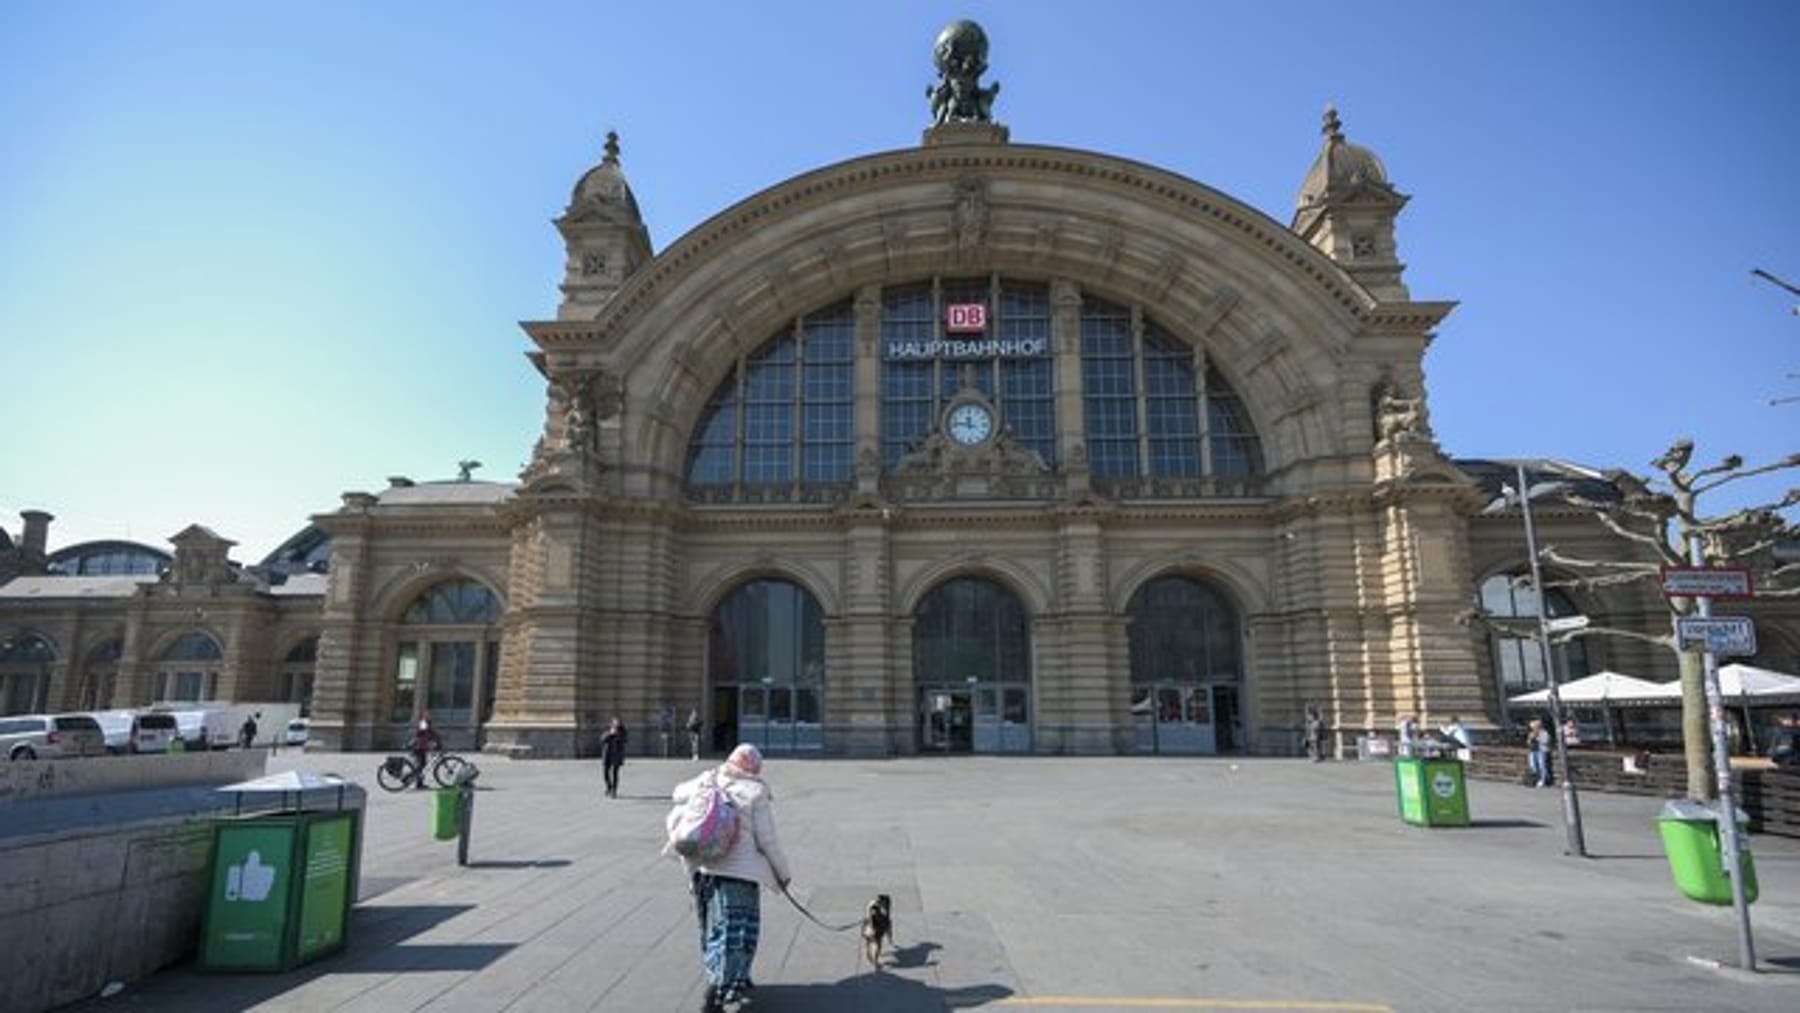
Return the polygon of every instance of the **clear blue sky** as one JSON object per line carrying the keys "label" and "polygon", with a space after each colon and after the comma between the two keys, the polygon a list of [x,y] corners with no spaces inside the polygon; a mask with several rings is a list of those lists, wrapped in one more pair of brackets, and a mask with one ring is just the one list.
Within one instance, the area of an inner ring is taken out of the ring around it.
{"label": "clear blue sky", "polygon": [[1017,141],[1095,149],[1162,166],[1227,192],[1287,222],[1328,101],[1340,106],[1349,137],[1376,150],[1411,201],[1398,234],[1414,298],[1461,300],[1426,359],[1439,442],[1455,457],[1547,456],[1640,469],[1677,435],[1692,435],[1708,459],[1734,450],[1760,462],[1800,449],[1800,403],[1771,407],[1770,398],[1800,395],[1800,300],[1750,277],[1754,266],[1800,282],[1797,218],[1800,2],[1197,3],[238,3],[14,0],[0,12],[0,526],[17,534],[21,508],[54,512],[52,546],[109,536],[156,543],[194,521],[241,542],[236,558],[253,562],[350,489],[379,489],[390,474],[447,479],[464,456],[487,462],[477,477],[513,480],[542,424],[543,389],[516,321],[553,317],[563,254],[551,221],[613,127],[657,249],[749,194],[820,165],[919,142],[934,34],[952,17],[972,16],[989,30],[1000,118]]}

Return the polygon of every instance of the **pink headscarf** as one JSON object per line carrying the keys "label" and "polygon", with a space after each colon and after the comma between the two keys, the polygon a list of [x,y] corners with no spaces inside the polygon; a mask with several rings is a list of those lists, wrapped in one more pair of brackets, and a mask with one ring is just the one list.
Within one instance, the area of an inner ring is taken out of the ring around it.
{"label": "pink headscarf", "polygon": [[740,743],[729,755],[725,762],[726,766],[730,768],[732,773],[754,777],[759,775],[762,767],[762,754],[755,745],[748,743]]}

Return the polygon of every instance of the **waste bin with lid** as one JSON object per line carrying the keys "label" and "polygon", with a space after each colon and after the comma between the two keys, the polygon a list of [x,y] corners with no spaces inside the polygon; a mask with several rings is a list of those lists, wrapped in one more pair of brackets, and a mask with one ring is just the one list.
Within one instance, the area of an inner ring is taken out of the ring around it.
{"label": "waste bin with lid", "polygon": [[[341,779],[290,772],[226,787],[237,796],[237,814],[215,824],[198,964],[203,970],[285,970],[343,948],[357,883],[362,789]],[[244,814],[245,802],[263,811]]]}
{"label": "waste bin with lid", "polygon": [[1468,826],[1470,822],[1463,763],[1452,756],[1431,756],[1416,755],[1398,757],[1394,762],[1399,813],[1405,823],[1425,826]]}
{"label": "waste bin with lid", "polygon": [[[1658,826],[1675,884],[1688,898],[1704,903],[1726,906],[1733,903],[1731,881],[1726,868],[1716,809],[1696,801],[1683,799],[1667,802],[1658,818]],[[1739,809],[1736,814],[1738,823],[1739,866],[1743,877],[1745,902],[1754,902],[1759,893],[1747,829],[1748,815]]]}

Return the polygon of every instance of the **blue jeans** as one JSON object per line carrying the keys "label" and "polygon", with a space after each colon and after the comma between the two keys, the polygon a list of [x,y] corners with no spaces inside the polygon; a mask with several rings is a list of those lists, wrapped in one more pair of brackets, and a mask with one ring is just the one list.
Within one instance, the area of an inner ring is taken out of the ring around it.
{"label": "blue jeans", "polygon": [[1535,748],[1529,751],[1529,760],[1530,768],[1535,784],[1539,786],[1545,786],[1550,783],[1552,774],[1550,758],[1547,751]]}
{"label": "blue jeans", "polygon": [[692,884],[699,924],[702,961],[708,983],[726,989],[741,989],[751,982],[750,971],[759,940],[760,924],[760,888],[757,883],[733,878],[694,873]]}

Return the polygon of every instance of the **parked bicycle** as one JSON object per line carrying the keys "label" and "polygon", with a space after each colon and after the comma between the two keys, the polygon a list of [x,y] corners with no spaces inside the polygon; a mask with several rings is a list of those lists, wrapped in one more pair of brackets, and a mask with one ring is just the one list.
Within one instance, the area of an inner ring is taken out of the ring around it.
{"label": "parked bicycle", "polygon": [[406,790],[423,785],[423,778],[428,775],[437,787],[453,787],[465,776],[464,771],[473,766],[465,759],[450,752],[438,752],[427,757],[424,771],[419,769],[410,754],[389,755],[378,768],[376,778],[381,787],[391,792]]}

